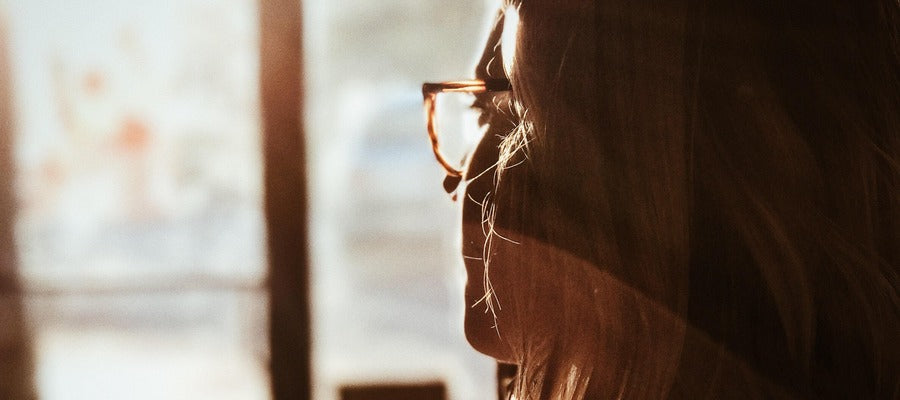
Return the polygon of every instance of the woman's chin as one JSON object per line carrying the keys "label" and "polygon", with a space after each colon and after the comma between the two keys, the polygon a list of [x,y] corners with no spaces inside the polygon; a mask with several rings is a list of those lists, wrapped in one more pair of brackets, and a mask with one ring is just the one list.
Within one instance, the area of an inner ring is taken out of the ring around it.
{"label": "woman's chin", "polygon": [[466,297],[467,301],[467,305],[465,313],[464,328],[466,338],[469,343],[476,351],[489,356],[506,363],[514,363],[511,348],[503,333],[496,328],[494,318],[491,312],[485,309],[482,303],[472,307],[473,301],[469,301],[470,299],[468,288],[467,289]]}

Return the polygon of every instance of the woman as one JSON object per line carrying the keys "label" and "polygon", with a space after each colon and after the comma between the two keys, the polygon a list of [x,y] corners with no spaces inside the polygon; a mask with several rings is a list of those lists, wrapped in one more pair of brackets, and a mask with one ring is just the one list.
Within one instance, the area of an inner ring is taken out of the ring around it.
{"label": "woman", "polygon": [[463,209],[463,253],[468,271],[466,334],[475,349],[519,368],[511,390],[516,399],[803,398],[900,398],[900,280],[900,9],[896,1],[825,0],[821,1],[689,0],[650,1],[520,0],[504,7],[517,12],[516,35],[498,46],[505,22],[499,19],[476,72],[479,79],[510,79],[512,91],[476,95],[488,131],[468,164]]}

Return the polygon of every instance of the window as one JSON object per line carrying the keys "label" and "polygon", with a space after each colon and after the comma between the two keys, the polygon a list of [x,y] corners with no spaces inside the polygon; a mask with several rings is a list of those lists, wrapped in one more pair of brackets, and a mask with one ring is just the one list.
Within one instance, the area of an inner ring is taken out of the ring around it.
{"label": "window", "polygon": [[[268,368],[270,352],[267,336],[266,249],[261,138],[259,9],[256,0],[152,2],[137,0],[0,0],[0,21],[5,19],[14,115],[13,188],[18,204],[14,228],[25,309],[33,337],[37,388],[41,399],[263,399],[271,397]],[[433,159],[424,131],[420,87],[422,81],[468,77],[495,4],[481,0],[449,2],[304,0],[303,5],[305,80],[305,115],[310,196],[313,394],[315,399],[336,400],[361,385],[411,385],[440,382],[451,400],[487,399],[494,395],[494,362],[468,347],[462,332],[462,266],[458,248],[459,208],[442,191],[443,172]]]}
{"label": "window", "polygon": [[261,204],[261,157],[259,149],[258,33],[256,3],[246,0],[157,2],[108,0],[70,1],[15,1],[5,2],[15,117],[15,189],[19,205],[15,230],[27,313],[33,329],[37,385],[41,399],[267,398],[268,394],[265,295],[262,284],[265,273],[265,236]]}

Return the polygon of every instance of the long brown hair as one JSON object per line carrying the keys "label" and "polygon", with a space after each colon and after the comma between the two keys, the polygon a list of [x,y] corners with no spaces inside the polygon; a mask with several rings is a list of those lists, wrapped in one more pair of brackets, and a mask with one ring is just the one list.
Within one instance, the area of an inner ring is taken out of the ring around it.
{"label": "long brown hair", "polygon": [[[506,149],[521,149],[500,158],[521,160],[497,171],[500,180],[493,196],[496,225],[547,250],[540,269],[585,262],[615,281],[615,290],[598,277],[586,285],[556,285],[561,291],[593,290],[596,317],[563,304],[553,322],[563,337],[570,324],[585,323],[595,329],[589,344],[583,337],[555,347],[592,347],[606,358],[575,362],[582,372],[603,364],[616,370],[576,391],[560,389],[572,365],[553,356],[578,353],[544,349],[537,361],[522,338],[518,398],[577,397],[592,393],[626,398],[727,397],[740,392],[746,397],[893,398],[900,396],[900,295],[900,33],[900,3],[890,0],[860,2],[851,0],[731,1],[703,0],[663,1],[523,0],[516,2],[521,20],[511,81],[523,124],[506,138]],[[628,300],[597,301],[598,284]]]}

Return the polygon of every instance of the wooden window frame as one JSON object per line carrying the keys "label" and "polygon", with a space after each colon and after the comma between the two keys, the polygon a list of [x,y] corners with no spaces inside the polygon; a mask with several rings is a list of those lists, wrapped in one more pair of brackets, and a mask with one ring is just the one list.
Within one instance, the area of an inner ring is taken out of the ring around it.
{"label": "wooden window frame", "polygon": [[34,362],[29,330],[25,320],[23,305],[24,296],[18,271],[17,252],[14,235],[16,204],[14,181],[14,119],[12,101],[12,92],[8,36],[6,30],[6,17],[0,9],[0,317],[4,321],[0,328],[0,399],[37,399],[33,379]]}
{"label": "wooden window frame", "polygon": [[269,306],[270,368],[273,398],[277,400],[311,399],[310,323],[309,286],[308,210],[305,138],[303,126],[303,82],[302,23],[301,0],[261,0],[259,4],[260,26],[260,81],[263,134],[265,208],[269,266],[268,280]]}

